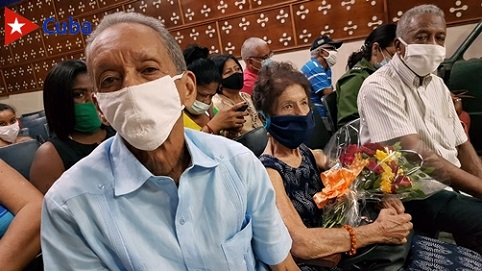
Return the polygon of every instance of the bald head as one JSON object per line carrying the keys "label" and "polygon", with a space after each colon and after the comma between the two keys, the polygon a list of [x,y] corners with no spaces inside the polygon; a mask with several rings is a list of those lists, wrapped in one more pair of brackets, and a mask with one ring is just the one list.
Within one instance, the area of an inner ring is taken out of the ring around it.
{"label": "bald head", "polygon": [[266,51],[262,49],[267,49],[269,52],[269,48],[267,43],[263,39],[255,37],[252,37],[245,40],[241,48],[241,56],[242,58],[245,63],[248,58],[253,57],[259,56],[259,51]]}
{"label": "bald head", "polygon": [[85,53],[88,64],[92,59],[93,55],[91,55],[92,44],[93,44],[97,37],[107,29],[115,25],[123,23],[130,24],[138,24],[146,26],[154,30],[159,34],[168,54],[175,66],[178,73],[186,70],[186,66],[182,52],[177,42],[170,34],[161,22],[155,18],[143,15],[143,14],[131,12],[118,12],[113,14],[107,15],[103,18],[97,27],[87,39]]}

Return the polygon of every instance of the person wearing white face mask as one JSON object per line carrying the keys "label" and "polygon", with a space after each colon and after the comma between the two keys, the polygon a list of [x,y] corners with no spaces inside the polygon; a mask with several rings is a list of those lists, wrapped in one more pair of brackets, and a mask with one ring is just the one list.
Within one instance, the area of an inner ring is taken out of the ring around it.
{"label": "person wearing white face mask", "polygon": [[218,90],[222,80],[221,76],[215,64],[212,60],[208,59],[209,51],[206,47],[201,47],[197,45],[192,45],[185,49],[183,53],[187,65],[187,69],[193,72],[196,77],[196,88],[197,90],[196,99],[192,105],[185,108],[183,116],[184,126],[196,130],[200,130],[207,133],[229,135],[238,133],[243,126],[245,116],[249,113],[245,111],[236,111],[246,103],[242,102],[227,108],[220,110],[213,104],[212,99]]}
{"label": "person wearing white face mask", "polygon": [[389,63],[368,77],[362,85],[358,98],[358,106],[360,115],[361,142],[385,142],[390,144],[399,141],[404,149],[414,150],[422,155],[425,167],[432,168],[432,176],[456,189],[471,195],[471,197],[445,190],[439,192],[424,200],[405,202],[406,211],[411,214],[415,229],[431,236],[439,231],[451,232],[457,244],[482,253],[482,187],[482,163],[467,137],[459,120],[449,91],[442,79],[432,73],[445,58],[445,50],[446,26],[443,11],[434,5],[421,5],[408,10],[400,19],[397,25],[395,45],[397,52]]}
{"label": "person wearing white face mask", "polygon": [[390,61],[395,52],[394,41],[396,33],[396,24],[384,24],[374,29],[366,39],[360,50],[351,54],[347,65],[349,69],[336,83],[337,105],[337,123],[338,128],[353,120],[359,118],[357,103],[357,99],[360,88],[364,80],[378,69]]}
{"label": "person wearing white face mask", "polygon": [[328,35],[323,35],[316,38],[312,43],[310,49],[311,59],[302,66],[301,71],[309,81],[312,87],[312,91],[310,99],[312,104],[316,107],[321,117],[326,117],[326,110],[322,102],[323,97],[333,92],[332,75],[331,67],[335,65],[337,60],[337,50],[342,46],[343,42],[332,40]]}
{"label": "person wearing white face mask", "polygon": [[299,270],[290,255],[291,239],[276,207],[274,190],[262,165],[249,149],[229,139],[190,129],[185,129],[182,116],[184,108],[192,106],[196,96],[196,79],[194,74],[187,70],[182,52],[177,42],[158,19],[133,12],[119,12],[105,16],[87,40],[86,51],[87,68],[94,83],[94,101],[105,118],[117,131],[116,135],[100,144],[92,153],[65,172],[46,194],[42,214],[42,250],[45,270],[269,270]]}
{"label": "person wearing white face mask", "polygon": [[0,147],[9,145],[13,143],[24,142],[22,141],[32,140],[32,138],[25,136],[19,136],[20,128],[19,123],[17,119],[15,110],[9,105],[0,103]]}

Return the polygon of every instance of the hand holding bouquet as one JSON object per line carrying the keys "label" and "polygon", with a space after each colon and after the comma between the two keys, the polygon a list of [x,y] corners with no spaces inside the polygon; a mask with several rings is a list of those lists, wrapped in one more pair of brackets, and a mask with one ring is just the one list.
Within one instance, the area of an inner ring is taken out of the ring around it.
{"label": "hand holding bouquet", "polygon": [[357,227],[361,221],[360,204],[368,200],[380,200],[386,195],[392,195],[406,201],[410,200],[423,199],[445,188],[447,186],[432,178],[422,170],[423,160],[418,153],[408,150],[402,150],[399,143],[389,146],[384,146],[378,143],[359,144],[358,139],[358,131],[356,124],[350,123],[334,135],[325,149],[325,153],[332,156],[332,168],[324,172],[320,176],[324,185],[324,189],[313,196],[318,208],[324,208],[323,221],[323,227],[338,227],[344,224],[349,224]]}

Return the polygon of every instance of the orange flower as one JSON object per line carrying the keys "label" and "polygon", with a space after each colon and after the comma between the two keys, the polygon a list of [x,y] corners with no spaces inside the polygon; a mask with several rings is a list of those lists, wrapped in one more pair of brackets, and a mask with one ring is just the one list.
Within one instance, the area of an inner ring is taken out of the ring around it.
{"label": "orange flower", "polygon": [[329,199],[332,199],[344,194],[349,188],[352,183],[360,173],[364,166],[369,162],[365,159],[356,159],[350,166],[347,170],[347,168],[330,169],[321,173],[320,177],[324,185],[324,187],[321,192],[316,193],[313,198],[318,208],[323,208]]}

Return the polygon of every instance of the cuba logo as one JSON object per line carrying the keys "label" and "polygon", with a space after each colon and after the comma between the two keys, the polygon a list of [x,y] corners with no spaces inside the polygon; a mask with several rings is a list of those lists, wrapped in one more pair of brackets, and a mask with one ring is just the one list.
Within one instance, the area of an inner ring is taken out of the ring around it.
{"label": "cuba logo", "polygon": [[90,22],[85,22],[79,23],[81,22],[74,21],[72,17],[69,17],[67,22],[59,22],[55,21],[55,18],[51,17],[44,20],[43,25],[43,31],[49,35],[55,35],[53,34],[61,35],[65,35],[67,34],[72,35],[80,33],[84,35],[88,35],[92,32],[92,28]]}

